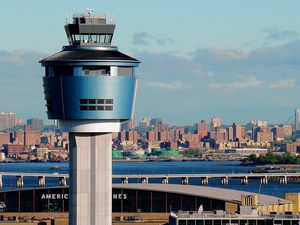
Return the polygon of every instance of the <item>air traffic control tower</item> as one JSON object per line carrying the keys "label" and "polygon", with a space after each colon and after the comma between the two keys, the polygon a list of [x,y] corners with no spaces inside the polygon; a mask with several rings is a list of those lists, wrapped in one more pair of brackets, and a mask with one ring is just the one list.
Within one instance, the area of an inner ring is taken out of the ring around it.
{"label": "air traffic control tower", "polygon": [[72,23],[66,24],[65,31],[70,45],[62,47],[62,51],[40,61],[45,70],[45,75],[43,79],[43,84],[48,118],[57,120],[59,127],[64,131],[69,132],[70,146],[70,185],[69,225],[110,225],[112,221],[112,139],[112,132],[119,132],[122,123],[132,118],[134,110],[137,85],[137,80],[135,76],[135,69],[138,65],[139,61],[118,51],[117,47],[111,45],[115,28],[115,24],[106,17],[96,17],[89,12],[84,15],[74,15]]}

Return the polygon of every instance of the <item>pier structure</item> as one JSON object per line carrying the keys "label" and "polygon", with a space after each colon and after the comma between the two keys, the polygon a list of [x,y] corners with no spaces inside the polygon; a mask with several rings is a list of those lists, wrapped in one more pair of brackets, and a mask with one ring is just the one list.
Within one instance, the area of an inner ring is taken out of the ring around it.
{"label": "pier structure", "polygon": [[[69,45],[63,47],[62,51],[40,61],[45,70],[45,75],[43,79],[43,83],[48,119],[57,120],[60,129],[69,133],[70,147],[70,177],[69,181],[70,191],[69,205],[70,209],[69,225],[88,225],[103,224],[108,225],[112,224],[111,208],[112,204],[111,198],[106,197],[111,195],[112,185],[112,132],[119,132],[122,124],[133,118],[137,85],[137,81],[134,68],[138,66],[139,61],[119,51],[117,47],[111,45],[116,25],[104,16],[94,16],[91,10],[84,14],[73,15],[73,21],[64,25]],[[61,178],[60,185],[66,186],[66,178]]]}
{"label": "pier structure", "polygon": [[[208,185],[210,179],[218,178],[221,184],[225,185],[229,184],[231,180],[235,179],[239,179],[241,185],[248,185],[251,180],[259,180],[261,184],[266,185],[268,184],[270,180],[277,181],[281,184],[287,184],[290,182],[300,182],[300,172],[295,173],[242,173],[220,174],[140,174],[114,175],[111,177],[117,181],[121,179],[121,183],[125,183],[134,182],[139,179],[143,183],[151,183],[151,180],[160,179],[162,184],[166,184],[170,182],[170,180],[179,179],[181,180],[181,184],[188,185],[191,179],[200,179],[199,183],[202,185]],[[147,182],[144,181],[147,180]]]}

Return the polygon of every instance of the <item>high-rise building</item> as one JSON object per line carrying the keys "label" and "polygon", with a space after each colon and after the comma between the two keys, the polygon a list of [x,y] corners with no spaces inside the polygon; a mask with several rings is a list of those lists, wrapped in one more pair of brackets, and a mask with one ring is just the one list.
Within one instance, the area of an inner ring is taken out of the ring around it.
{"label": "high-rise building", "polygon": [[212,125],[213,129],[220,128],[222,125],[221,121],[221,117],[213,117],[212,120]]}
{"label": "high-rise building", "polygon": [[237,139],[241,140],[242,138],[243,133],[243,129],[241,128],[243,128],[240,124],[236,123],[233,123],[232,128],[233,126],[233,136],[236,140]]}
{"label": "high-rise building", "polygon": [[295,111],[295,115],[294,128],[296,130],[300,130],[300,109],[296,109]]}
{"label": "high-rise building", "polygon": [[198,136],[202,138],[208,135],[208,134],[210,130],[210,125],[209,123],[205,123],[207,122],[203,120],[201,122],[196,124],[196,132],[194,133],[198,134]]}
{"label": "high-rise building", "polygon": [[121,52],[111,44],[115,28],[115,24],[106,17],[93,15],[89,9],[87,14],[82,15],[78,14],[73,16],[73,22],[65,24],[65,29],[70,46],[64,46],[62,51],[40,61],[45,70],[43,82],[48,118],[57,120],[61,130],[69,132],[70,145],[70,178],[69,185],[70,189],[69,224],[74,225],[112,225],[112,219],[112,132],[120,132],[121,124],[133,118],[134,109],[137,86],[137,81],[134,68],[138,66],[139,61]]}
{"label": "high-rise building", "polygon": [[0,112],[0,131],[12,128],[13,127],[16,125],[16,113],[10,112]]}
{"label": "high-rise building", "polygon": [[292,135],[292,125],[288,124],[284,124],[286,125],[283,125],[284,131],[284,137],[291,137]]}
{"label": "high-rise building", "polygon": [[43,121],[42,119],[34,118],[30,118],[32,119],[28,119],[27,122],[27,126],[28,126],[33,130],[42,130],[44,125]]}

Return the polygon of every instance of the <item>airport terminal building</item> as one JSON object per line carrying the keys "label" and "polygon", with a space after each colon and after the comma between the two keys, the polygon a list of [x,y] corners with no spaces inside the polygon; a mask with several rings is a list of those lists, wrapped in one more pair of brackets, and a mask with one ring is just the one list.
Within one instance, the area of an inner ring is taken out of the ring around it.
{"label": "airport terminal building", "polygon": [[[234,190],[200,186],[168,184],[153,184],[132,183],[128,184],[113,184],[112,199],[112,208],[113,212],[130,213],[165,213],[183,211],[197,211],[202,204],[204,211],[222,210],[231,213],[239,212],[241,205],[257,205],[260,211],[268,212],[272,214],[280,212],[283,214],[294,214],[295,208],[293,201],[266,195],[260,195],[259,205],[254,193]],[[37,187],[35,188],[21,188],[14,190],[1,190],[0,195],[0,209],[4,212],[68,212],[69,208],[69,187]]]}

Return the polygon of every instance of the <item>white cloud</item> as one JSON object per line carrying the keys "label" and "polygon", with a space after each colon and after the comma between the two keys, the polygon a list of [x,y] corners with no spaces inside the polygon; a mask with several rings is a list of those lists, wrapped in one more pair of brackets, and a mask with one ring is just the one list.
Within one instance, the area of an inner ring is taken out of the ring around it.
{"label": "white cloud", "polygon": [[208,84],[208,87],[212,89],[216,89],[220,88],[224,87],[223,88],[228,90],[229,89],[238,89],[245,88],[256,87],[260,86],[263,82],[253,77],[250,78],[245,80],[232,82],[233,83],[227,83],[213,82]]}
{"label": "white cloud", "polygon": [[271,88],[285,88],[294,87],[295,85],[295,80],[290,79],[288,80],[282,80],[275,82],[272,83],[268,86]]}
{"label": "white cloud", "polygon": [[262,81],[256,79],[256,78],[253,77],[246,80],[240,81],[238,81],[234,82],[228,85],[229,88],[244,88],[257,87],[261,85],[262,83]]}
{"label": "white cloud", "polygon": [[164,89],[175,90],[183,89],[187,86],[180,81],[175,81],[173,82],[166,83],[158,82],[150,82],[146,84],[148,86],[158,88]]}

